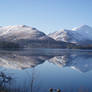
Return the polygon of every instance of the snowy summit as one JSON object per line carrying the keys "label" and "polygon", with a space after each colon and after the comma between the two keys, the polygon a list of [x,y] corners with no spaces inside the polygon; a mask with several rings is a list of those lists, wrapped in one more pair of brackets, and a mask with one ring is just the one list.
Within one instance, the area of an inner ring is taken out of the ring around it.
{"label": "snowy summit", "polygon": [[49,35],[50,37],[56,40],[67,42],[76,43],[90,43],[91,40],[92,42],[92,27],[91,27],[87,25],[82,25],[82,26],[74,28],[70,30],[68,30],[64,29],[53,33]]}

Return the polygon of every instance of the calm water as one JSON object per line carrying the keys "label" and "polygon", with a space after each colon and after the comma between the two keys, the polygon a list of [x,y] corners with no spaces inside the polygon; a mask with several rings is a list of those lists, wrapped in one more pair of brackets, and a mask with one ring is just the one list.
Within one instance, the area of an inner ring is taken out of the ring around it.
{"label": "calm water", "polygon": [[[57,89],[60,88],[61,90],[61,92],[92,92],[92,55],[92,51],[74,50],[67,50],[57,49],[59,50],[53,49],[34,49],[28,50],[30,49],[26,49],[23,51],[5,51],[1,50],[0,53],[0,89],[4,91],[2,92],[49,92],[49,88]],[[56,92],[55,90],[54,92]]]}

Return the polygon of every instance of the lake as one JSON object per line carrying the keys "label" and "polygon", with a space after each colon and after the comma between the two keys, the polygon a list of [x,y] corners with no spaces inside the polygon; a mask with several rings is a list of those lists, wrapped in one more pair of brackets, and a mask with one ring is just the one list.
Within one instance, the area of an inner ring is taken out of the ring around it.
{"label": "lake", "polygon": [[50,92],[49,89],[52,88],[53,90],[53,92],[57,92],[55,91],[60,88],[61,92],[92,92],[92,85],[91,87],[92,81],[92,51],[90,50],[78,50],[60,49],[26,49],[24,50],[15,51],[11,51],[5,50],[7,51],[1,50],[0,53],[0,92]]}

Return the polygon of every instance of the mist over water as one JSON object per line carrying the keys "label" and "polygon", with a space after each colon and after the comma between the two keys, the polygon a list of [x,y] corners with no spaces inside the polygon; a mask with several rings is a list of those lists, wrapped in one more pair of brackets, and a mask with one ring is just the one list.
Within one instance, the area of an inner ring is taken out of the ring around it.
{"label": "mist over water", "polygon": [[54,49],[25,49],[27,50],[19,51],[3,51],[3,49],[0,53],[0,90],[2,90],[6,92],[49,92],[49,88],[57,89],[60,88],[61,90],[61,92],[91,92],[92,90],[91,83],[92,85],[92,53],[91,51],[75,50]]}

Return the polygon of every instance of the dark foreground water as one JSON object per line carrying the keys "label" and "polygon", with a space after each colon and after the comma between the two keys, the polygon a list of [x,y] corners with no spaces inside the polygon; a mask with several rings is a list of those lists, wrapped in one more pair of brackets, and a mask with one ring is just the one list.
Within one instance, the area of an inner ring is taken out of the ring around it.
{"label": "dark foreground water", "polygon": [[[56,49],[58,50],[52,49],[27,49],[23,51],[5,51],[1,50],[0,53],[0,92],[49,92],[49,88],[53,88],[55,90],[59,88],[60,90],[61,88],[61,92],[92,92],[92,51],[74,50],[68,50]],[[55,92],[57,91],[52,91]]]}

